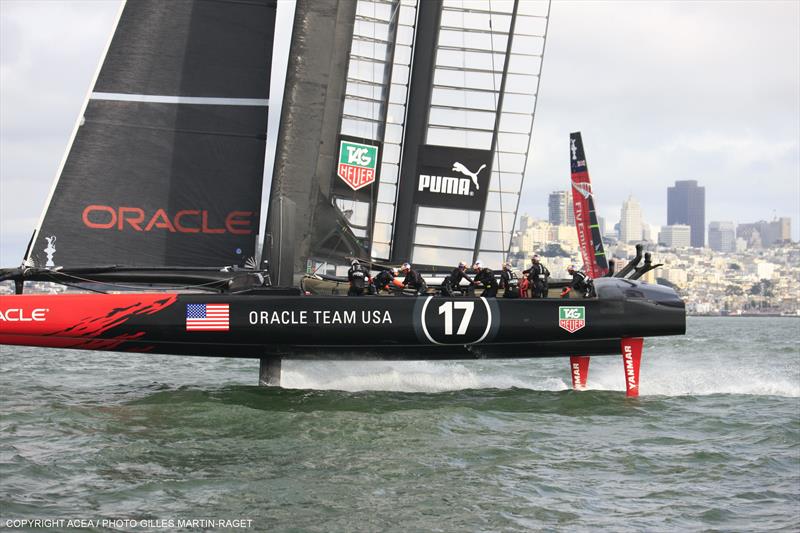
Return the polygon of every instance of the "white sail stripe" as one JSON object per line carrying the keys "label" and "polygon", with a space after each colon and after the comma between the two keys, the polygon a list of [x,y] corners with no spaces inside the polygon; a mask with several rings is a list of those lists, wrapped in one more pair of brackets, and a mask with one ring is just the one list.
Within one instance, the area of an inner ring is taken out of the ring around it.
{"label": "white sail stripe", "polygon": [[258,107],[269,107],[269,99],[243,98],[207,97],[173,96],[167,95],[154,95],[98,92],[94,92],[90,95],[92,100],[102,100],[135,102],[156,103],[181,104],[204,105],[243,106]]}

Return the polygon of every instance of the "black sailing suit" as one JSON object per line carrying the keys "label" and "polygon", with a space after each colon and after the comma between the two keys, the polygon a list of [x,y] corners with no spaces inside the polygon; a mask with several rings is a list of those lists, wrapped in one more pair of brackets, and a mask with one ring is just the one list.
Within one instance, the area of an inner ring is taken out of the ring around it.
{"label": "black sailing suit", "polygon": [[591,297],[593,290],[593,284],[591,279],[583,272],[575,270],[572,275],[573,277],[571,285],[572,289],[580,293],[585,297]]}
{"label": "black sailing suit", "polygon": [[530,269],[523,272],[523,274],[527,275],[532,292],[532,298],[544,298],[547,292],[547,281],[550,275],[549,271],[542,263],[533,263]]}
{"label": "black sailing suit", "polygon": [[503,298],[519,298],[518,279],[515,273],[511,270],[504,269],[501,273],[499,287],[504,290]]}
{"label": "black sailing suit", "polygon": [[417,290],[417,294],[421,294],[425,293],[427,289],[427,285],[423,278],[419,273],[412,269],[409,269],[403,282],[403,285],[409,288]]}
{"label": "black sailing suit", "polygon": [[388,290],[389,285],[393,282],[394,276],[391,270],[383,270],[377,274],[374,278],[374,284],[377,292],[384,290]]}
{"label": "black sailing suit", "polygon": [[367,273],[360,264],[355,264],[348,270],[348,280],[350,283],[350,287],[348,291],[348,296],[360,296],[364,294],[364,290],[368,282],[368,275]]}
{"label": "black sailing suit", "polygon": [[498,283],[492,270],[488,268],[483,268],[475,275],[474,282],[480,283],[484,286],[484,290],[482,294],[483,297],[495,297],[498,290]]}
{"label": "black sailing suit", "polygon": [[[442,293],[446,296],[452,296],[455,290],[464,293],[470,293],[472,290],[473,279],[469,277],[463,269],[457,267],[453,269],[450,275],[443,280],[442,287]],[[462,279],[466,279],[470,283],[470,287],[462,288],[460,287],[460,283]]]}

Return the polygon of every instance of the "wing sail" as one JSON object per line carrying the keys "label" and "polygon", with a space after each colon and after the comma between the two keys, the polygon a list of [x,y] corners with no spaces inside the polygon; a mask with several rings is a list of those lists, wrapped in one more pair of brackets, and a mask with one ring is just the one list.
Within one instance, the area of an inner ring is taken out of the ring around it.
{"label": "wing sail", "polygon": [[595,209],[593,195],[581,136],[580,132],[570,133],[571,184],[573,191],[573,206],[580,247],[586,273],[593,278],[603,277],[608,273],[609,267],[603,244],[597,216]]}

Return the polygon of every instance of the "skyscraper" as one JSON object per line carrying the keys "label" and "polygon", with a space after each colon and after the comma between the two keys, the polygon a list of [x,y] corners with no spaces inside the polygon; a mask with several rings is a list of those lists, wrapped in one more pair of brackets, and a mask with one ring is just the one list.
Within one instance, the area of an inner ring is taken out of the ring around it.
{"label": "skyscraper", "polygon": [[748,242],[749,247],[753,248],[768,247],[781,244],[791,240],[791,219],[787,217],[776,218],[771,223],[764,220],[752,223],[739,224],[736,231],[736,236],[743,239]]}
{"label": "skyscraper", "polygon": [[779,217],[771,224],[775,224],[775,231],[776,243],[782,244],[788,241],[789,243],[791,240],[791,219],[788,217]]}
{"label": "skyscraper", "polygon": [[572,196],[571,191],[554,191],[549,196],[548,206],[549,208],[549,223],[555,225],[574,225],[574,211],[572,203]]}
{"label": "skyscraper", "polygon": [[620,219],[620,242],[637,242],[641,241],[643,236],[641,208],[639,202],[630,195],[627,201],[623,202]]}
{"label": "skyscraper", "polygon": [[659,235],[659,243],[671,248],[688,248],[691,244],[691,228],[687,225],[671,225],[671,226],[663,226]]}
{"label": "skyscraper", "polygon": [[731,252],[735,251],[736,243],[735,227],[733,222],[720,222],[714,221],[709,224],[708,237],[709,247],[715,251],[724,252]]}
{"label": "skyscraper", "polygon": [[691,227],[691,246],[700,248],[705,246],[705,188],[698,186],[697,180],[677,180],[674,187],[668,187],[667,225],[686,224]]}

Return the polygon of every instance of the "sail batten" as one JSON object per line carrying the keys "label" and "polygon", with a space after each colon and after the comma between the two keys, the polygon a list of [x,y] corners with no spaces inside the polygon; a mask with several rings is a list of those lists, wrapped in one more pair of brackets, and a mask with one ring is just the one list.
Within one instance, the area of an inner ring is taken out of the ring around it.
{"label": "sail batten", "polygon": [[256,106],[257,107],[269,107],[269,99],[239,98],[207,97],[175,96],[171,95],[136,94],[120,93],[112,93],[94,92],[90,95],[92,100],[124,101],[131,102],[158,103],[183,104],[208,105]]}

